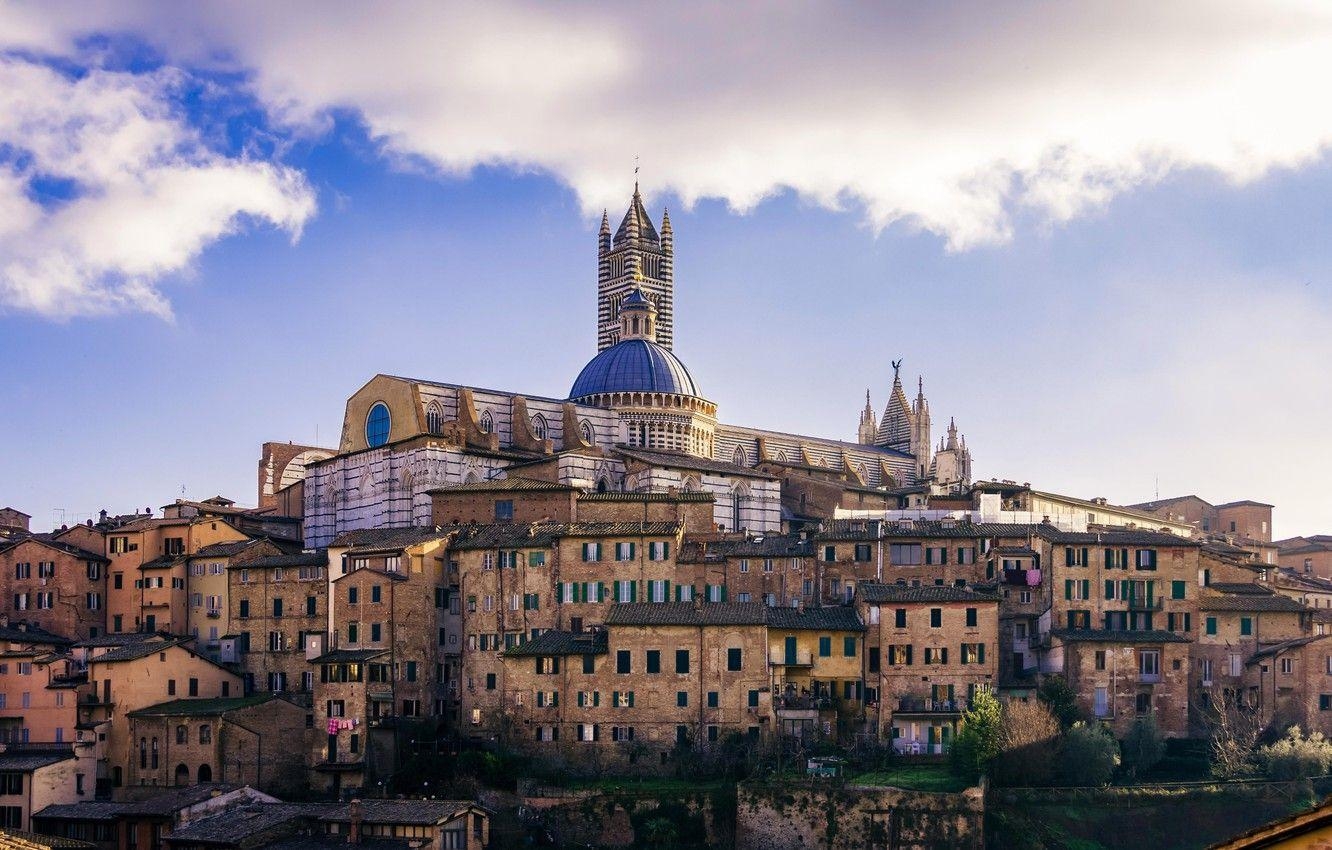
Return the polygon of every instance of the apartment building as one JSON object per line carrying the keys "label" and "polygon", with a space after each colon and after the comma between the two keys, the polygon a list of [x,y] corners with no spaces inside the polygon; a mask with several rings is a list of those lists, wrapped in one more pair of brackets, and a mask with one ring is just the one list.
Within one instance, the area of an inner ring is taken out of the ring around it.
{"label": "apartment building", "polygon": [[107,623],[107,567],[109,560],[99,552],[89,551],[78,546],[45,536],[25,536],[0,542],[0,598],[9,605],[7,613],[15,622],[24,621],[45,630],[77,639],[87,639],[105,632]]}

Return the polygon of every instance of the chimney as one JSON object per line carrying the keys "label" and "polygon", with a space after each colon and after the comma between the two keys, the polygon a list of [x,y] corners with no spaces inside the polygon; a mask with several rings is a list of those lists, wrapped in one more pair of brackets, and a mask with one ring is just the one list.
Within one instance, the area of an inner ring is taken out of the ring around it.
{"label": "chimney", "polygon": [[348,843],[356,845],[361,843],[362,815],[361,801],[358,799],[351,799],[349,807],[350,826],[348,836]]}
{"label": "chimney", "polygon": [[107,519],[108,515],[106,509],[99,510],[99,522],[105,523]]}

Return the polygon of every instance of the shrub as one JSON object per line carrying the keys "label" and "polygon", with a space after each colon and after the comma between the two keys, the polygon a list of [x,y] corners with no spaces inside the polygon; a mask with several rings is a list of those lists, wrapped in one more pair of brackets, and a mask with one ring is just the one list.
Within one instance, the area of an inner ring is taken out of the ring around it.
{"label": "shrub", "polygon": [[1122,744],[1123,762],[1126,769],[1135,777],[1139,777],[1149,771],[1160,762],[1165,753],[1165,742],[1158,728],[1153,715],[1149,714],[1137,719]]}
{"label": "shrub", "polygon": [[1090,724],[1080,721],[1073,724],[1065,734],[1060,748],[1059,769],[1062,782],[1075,786],[1102,786],[1108,783],[1120,761],[1119,745],[1109,730],[1100,724]]}
{"label": "shrub", "polygon": [[1290,727],[1282,738],[1272,744],[1257,749],[1257,762],[1265,774],[1271,779],[1293,779],[1326,775],[1332,767],[1332,742],[1316,731],[1303,738],[1299,725]]}

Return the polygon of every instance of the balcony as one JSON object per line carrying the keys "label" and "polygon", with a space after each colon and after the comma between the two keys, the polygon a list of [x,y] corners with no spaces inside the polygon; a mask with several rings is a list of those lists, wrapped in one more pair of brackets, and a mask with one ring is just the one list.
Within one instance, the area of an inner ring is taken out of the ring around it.
{"label": "balcony", "polygon": [[1035,587],[1040,585],[1042,580],[1042,571],[1039,569],[1027,569],[1023,570],[1004,570],[1004,584],[1026,587]]}
{"label": "balcony", "polygon": [[785,652],[781,650],[775,650],[770,653],[770,665],[775,666],[800,667],[813,667],[812,651],[799,651],[792,653]]}
{"label": "balcony", "polygon": [[777,696],[774,701],[774,708],[779,711],[819,711],[832,710],[834,706],[832,699],[827,697],[817,697],[806,695]]}
{"label": "balcony", "polygon": [[1138,676],[1138,682],[1141,684],[1157,684],[1161,682],[1161,676],[1159,672],[1155,673],[1140,672]]}
{"label": "balcony", "polygon": [[206,617],[212,619],[216,619],[220,618],[220,610],[215,609],[207,610]]}
{"label": "balcony", "polygon": [[1162,610],[1163,604],[1163,597],[1156,597],[1153,599],[1144,599],[1131,596],[1128,601],[1128,606],[1130,610],[1137,611],[1158,611]]}

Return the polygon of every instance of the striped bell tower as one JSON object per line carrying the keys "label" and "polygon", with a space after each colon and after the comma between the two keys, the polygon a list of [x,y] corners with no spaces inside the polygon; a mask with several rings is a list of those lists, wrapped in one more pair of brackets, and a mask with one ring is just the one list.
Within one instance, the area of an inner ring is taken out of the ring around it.
{"label": "striped bell tower", "polygon": [[668,212],[663,211],[662,228],[659,234],[646,211],[636,182],[631,203],[617,231],[612,236],[608,215],[604,212],[598,239],[598,294],[597,347],[599,352],[620,342],[620,305],[633,290],[638,289],[656,306],[656,342],[669,350],[673,348],[673,234]]}

